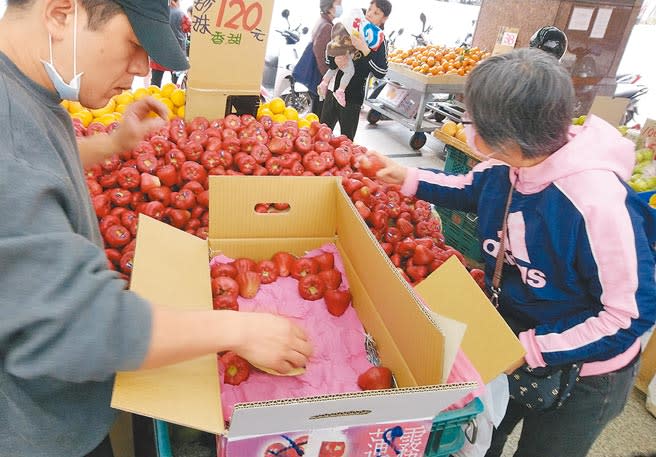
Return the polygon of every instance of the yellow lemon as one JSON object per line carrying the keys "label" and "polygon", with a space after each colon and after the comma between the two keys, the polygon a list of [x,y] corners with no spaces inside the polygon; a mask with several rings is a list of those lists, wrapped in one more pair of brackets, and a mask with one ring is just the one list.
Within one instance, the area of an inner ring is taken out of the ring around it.
{"label": "yellow lemon", "polygon": [[168,98],[161,98],[160,100],[163,104],[167,106],[167,108],[171,111],[173,111],[175,107],[174,103]]}
{"label": "yellow lemon", "polygon": [[272,111],[268,108],[262,108],[258,110],[257,117],[258,121],[262,116],[268,116],[272,118],[273,118],[274,115]]}
{"label": "yellow lemon", "polygon": [[69,110],[69,106],[71,102],[67,100],[62,100],[60,104],[64,109],[68,111]]}
{"label": "yellow lemon", "polygon": [[455,136],[457,132],[457,128],[456,123],[450,120],[446,120],[443,124],[441,128],[441,131],[447,135],[451,136]]}
{"label": "yellow lemon", "polygon": [[163,97],[169,97],[173,91],[178,88],[177,87],[175,83],[169,82],[162,86],[160,93]]}
{"label": "yellow lemon", "polygon": [[274,114],[272,117],[273,122],[278,123],[283,123],[287,121],[288,119],[283,115],[285,114]]}
{"label": "yellow lemon", "polygon": [[159,86],[154,85],[150,85],[147,89],[148,93],[152,94],[150,95],[160,94],[161,92],[161,90]]}
{"label": "yellow lemon", "polygon": [[90,111],[86,109],[82,109],[82,110],[76,112],[72,114],[71,115],[72,118],[76,118],[80,120],[85,127],[87,127],[93,119],[93,116]]}
{"label": "yellow lemon", "polygon": [[269,103],[270,110],[275,114],[281,114],[284,112],[285,108],[285,104],[283,100],[279,97],[275,97],[277,98],[272,99]]}
{"label": "yellow lemon", "polygon": [[69,101],[68,106],[68,108],[69,112],[73,114],[85,109],[79,102],[75,101]]}
{"label": "yellow lemon", "polygon": [[283,112],[283,113],[288,120],[298,120],[299,117],[296,109],[292,107],[286,107]]}
{"label": "yellow lemon", "polygon": [[656,193],[652,195],[649,200],[649,205],[654,208],[656,208]]}
{"label": "yellow lemon", "polygon": [[311,124],[311,122],[306,119],[299,119],[298,122],[298,126],[299,128],[303,128],[305,127],[309,128]]}
{"label": "yellow lemon", "polygon": [[98,117],[94,120],[101,123],[106,126],[117,120],[113,114],[114,113],[110,113],[106,114],[101,115],[103,116]]}
{"label": "yellow lemon", "polygon": [[133,96],[134,100],[140,100],[149,95],[148,89],[144,88],[139,88],[134,91]]}
{"label": "yellow lemon", "polygon": [[269,102],[265,102],[267,103],[260,104],[259,108],[262,109],[270,109],[270,104]]}
{"label": "yellow lemon", "polygon": [[110,100],[107,105],[106,105],[102,108],[96,109],[92,109],[90,110],[94,117],[99,117],[105,114],[111,113],[114,112],[115,108],[115,101],[110,99]]}
{"label": "yellow lemon", "polygon": [[134,101],[134,96],[131,91],[124,91],[120,94],[114,97],[117,105],[127,105],[132,102]]}
{"label": "yellow lemon", "polygon": [[319,121],[319,117],[317,114],[313,113],[308,113],[305,117],[306,120],[310,123],[314,121]]}
{"label": "yellow lemon", "polygon": [[118,104],[115,108],[115,112],[122,114],[124,113],[128,106],[127,104]]}
{"label": "yellow lemon", "polygon": [[455,136],[455,138],[465,143],[467,142],[467,138],[464,129],[460,129],[462,130],[458,130]]}
{"label": "yellow lemon", "polygon": [[172,92],[169,97],[175,106],[180,107],[184,105],[185,103],[185,91],[181,89],[177,88],[172,91]]}
{"label": "yellow lemon", "polygon": [[185,105],[181,106],[177,109],[177,113],[176,113],[178,117],[183,118],[185,117]]}

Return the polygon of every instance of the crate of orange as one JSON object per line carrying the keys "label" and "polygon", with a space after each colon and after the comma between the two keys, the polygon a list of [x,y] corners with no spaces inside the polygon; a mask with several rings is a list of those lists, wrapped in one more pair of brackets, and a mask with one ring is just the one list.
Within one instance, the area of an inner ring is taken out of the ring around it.
{"label": "crate of orange", "polygon": [[409,50],[394,50],[389,57],[390,69],[396,72],[407,76],[426,84],[455,85],[464,85],[465,78],[478,63],[491,54],[476,47],[469,48],[463,47],[451,48],[439,45],[428,45],[413,48]]}

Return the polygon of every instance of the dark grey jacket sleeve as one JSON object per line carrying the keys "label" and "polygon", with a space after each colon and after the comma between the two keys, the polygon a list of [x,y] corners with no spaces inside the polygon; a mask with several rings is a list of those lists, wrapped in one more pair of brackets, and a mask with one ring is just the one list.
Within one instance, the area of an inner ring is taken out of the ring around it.
{"label": "dark grey jacket sleeve", "polygon": [[29,164],[11,151],[12,145],[0,141],[0,277],[0,343],[6,371],[15,376],[27,379],[45,377],[74,382],[107,380],[115,371],[139,368],[145,356],[151,335],[151,318],[149,305],[134,293],[124,290],[125,282],[108,269],[103,249],[85,237],[77,234],[74,226],[79,222],[70,217],[72,204],[83,197],[71,197],[76,188],[64,179],[35,164]]}

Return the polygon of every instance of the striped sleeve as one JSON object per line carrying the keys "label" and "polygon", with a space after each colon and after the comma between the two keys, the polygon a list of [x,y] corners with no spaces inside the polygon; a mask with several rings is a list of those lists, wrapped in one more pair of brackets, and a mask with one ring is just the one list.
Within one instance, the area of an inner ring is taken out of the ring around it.
{"label": "striped sleeve", "polygon": [[436,205],[458,210],[471,211],[476,210],[483,181],[487,172],[496,167],[502,167],[508,170],[507,166],[495,161],[488,161],[477,164],[469,173],[464,175],[452,174],[438,170],[410,168],[401,190],[406,195],[416,195],[418,199],[423,199]]}
{"label": "striped sleeve", "polygon": [[[577,259],[573,259],[575,267],[590,295],[600,302],[599,309],[587,311],[553,323],[541,325],[519,336],[527,351],[527,362],[532,366],[556,365],[578,361],[591,362],[585,375],[608,372],[626,365],[639,351],[638,338],[653,325],[656,315],[656,290],[654,257],[645,228],[647,219],[654,216],[628,202],[628,189],[613,173],[595,170],[560,180],[555,184],[581,215],[583,222],[577,245]],[[603,366],[614,363],[614,367]]]}
{"label": "striped sleeve", "polygon": [[373,75],[377,78],[383,78],[387,73],[388,68],[387,53],[387,43],[385,40],[382,45],[377,50],[372,52],[371,58],[369,61],[370,69]]}

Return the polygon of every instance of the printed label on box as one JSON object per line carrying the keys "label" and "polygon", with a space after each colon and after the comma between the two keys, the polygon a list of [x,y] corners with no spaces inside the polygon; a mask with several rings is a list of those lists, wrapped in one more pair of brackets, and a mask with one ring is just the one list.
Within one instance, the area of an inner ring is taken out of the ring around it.
{"label": "printed label on box", "polygon": [[400,423],[381,424],[353,427],[342,429],[327,429],[278,435],[262,436],[235,441],[227,440],[224,444],[226,457],[240,456],[267,457],[279,456],[294,457],[423,457],[431,431],[433,418]]}

